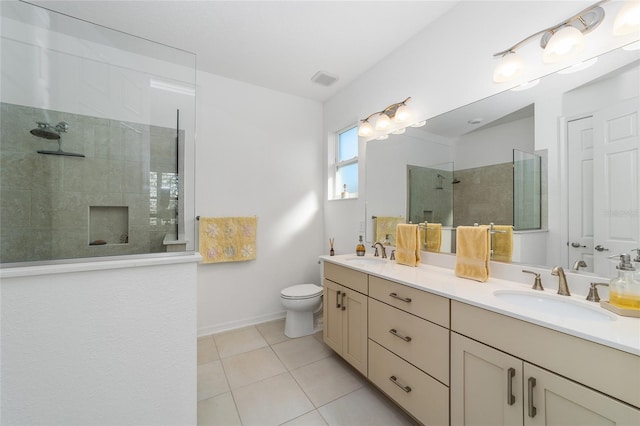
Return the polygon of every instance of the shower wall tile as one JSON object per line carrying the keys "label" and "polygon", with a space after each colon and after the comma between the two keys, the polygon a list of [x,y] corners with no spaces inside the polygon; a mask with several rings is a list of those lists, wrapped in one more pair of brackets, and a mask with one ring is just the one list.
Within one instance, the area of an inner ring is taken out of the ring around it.
{"label": "shower wall tile", "polygon": [[25,190],[2,190],[0,193],[0,205],[2,205],[2,213],[0,216],[0,226],[3,230],[17,228],[30,228],[31,198],[31,191]]}
{"label": "shower wall tile", "polygon": [[31,159],[29,154],[18,152],[8,152],[3,154],[0,160],[0,184],[2,189],[22,189],[29,190],[32,186],[33,162]]}
{"label": "shower wall tile", "polygon": [[124,162],[122,193],[148,193],[149,189],[149,163],[130,161]]}
{"label": "shower wall tile", "polygon": [[[56,195],[50,191],[46,190],[31,190],[31,210],[30,214],[31,218],[31,228],[40,230],[52,228],[53,224],[51,212],[52,208],[53,200]],[[4,203],[2,203],[3,207]]]}

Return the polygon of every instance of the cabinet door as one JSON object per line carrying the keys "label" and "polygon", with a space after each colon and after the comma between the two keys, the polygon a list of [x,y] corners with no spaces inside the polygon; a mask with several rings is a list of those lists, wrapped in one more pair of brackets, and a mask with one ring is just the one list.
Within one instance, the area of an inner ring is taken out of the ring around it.
{"label": "cabinet door", "polygon": [[511,425],[521,425],[523,421],[522,372],[522,361],[516,358],[454,333],[451,333],[451,425],[483,425],[488,426]]}
{"label": "cabinet door", "polygon": [[323,306],[323,341],[340,355],[342,352],[342,327],[341,292],[342,286],[326,279],[324,281]]}
{"label": "cabinet door", "polygon": [[344,297],[341,296],[341,302],[344,309],[342,312],[342,331],[343,335],[342,348],[342,356],[365,376],[367,375],[367,360],[368,356],[367,347],[367,327],[368,297],[360,293],[343,287],[342,290]]}
{"label": "cabinet door", "polygon": [[[524,423],[528,426],[542,425],[557,426],[636,425],[640,425],[640,410],[634,408],[591,389],[552,373],[524,362],[524,373],[526,394]],[[534,380],[530,385],[530,380]]]}

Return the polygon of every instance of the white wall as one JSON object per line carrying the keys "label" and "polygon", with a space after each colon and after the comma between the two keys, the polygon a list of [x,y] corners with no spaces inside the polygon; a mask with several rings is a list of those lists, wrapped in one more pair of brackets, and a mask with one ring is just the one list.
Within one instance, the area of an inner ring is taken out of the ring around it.
{"label": "white wall", "polygon": [[[324,109],[324,133],[326,138],[333,132],[391,104],[412,96],[410,104],[422,117],[429,118],[507,89],[518,83],[499,85],[492,83],[492,74],[497,61],[492,55],[509,47],[528,36],[565,19],[592,4],[590,1],[463,1],[428,28],[379,63],[327,102]],[[367,192],[364,167],[360,167],[360,199],[341,202],[325,201],[325,240],[330,236],[336,237],[337,253],[353,252],[352,242],[357,240],[359,225],[364,215]],[[612,2],[606,6],[608,18],[597,30],[588,35],[584,57],[592,57],[629,42],[628,38],[613,39],[610,35],[614,17],[623,2]],[[560,194],[554,190],[558,181],[558,147],[557,130],[546,143],[553,145],[549,151],[550,180],[549,185],[549,221],[556,220],[549,228],[557,228],[559,222]],[[562,68],[565,64],[543,66],[540,59],[541,51],[535,40],[519,50],[527,64],[526,81],[548,74]],[[548,117],[556,127],[558,114],[554,111],[547,114],[541,112],[540,117]],[[559,234],[554,243],[554,250],[559,253]],[[366,160],[366,144],[360,157]],[[324,241],[324,253],[329,252],[328,243]],[[536,122],[538,119],[538,106],[536,106]],[[536,132],[536,141],[541,134]]]}
{"label": "white wall", "polygon": [[280,291],[287,286],[304,283],[321,284],[318,260],[322,247],[322,172],[323,164],[321,137],[322,110],[320,103],[205,73],[198,73],[196,189],[196,213],[202,216],[258,216],[257,257],[255,261],[232,263],[204,264],[198,267],[198,333],[202,335],[283,316],[284,312],[279,300]]}
{"label": "white wall", "polygon": [[[183,256],[181,261],[192,262],[177,264],[168,259],[112,261],[96,266],[95,261],[69,267],[61,265],[2,270],[1,302],[2,322],[2,404],[0,410],[0,423],[17,425],[52,424],[156,425],[161,424],[195,424],[197,395],[196,370],[196,266],[193,257]],[[20,269],[29,269],[31,274],[44,271],[44,275],[20,276]],[[110,264],[116,269],[103,269]]]}

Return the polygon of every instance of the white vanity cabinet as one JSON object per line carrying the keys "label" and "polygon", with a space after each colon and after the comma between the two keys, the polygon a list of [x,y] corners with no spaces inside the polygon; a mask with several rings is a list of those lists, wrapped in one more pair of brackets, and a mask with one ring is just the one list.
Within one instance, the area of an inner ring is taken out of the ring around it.
{"label": "white vanity cabinet", "polygon": [[[638,381],[640,370],[639,357],[495,313],[454,301],[452,305],[451,362],[451,425],[611,425],[640,425],[640,410],[635,405],[640,392]],[[604,388],[610,395],[601,393]]]}
{"label": "white vanity cabinet", "polygon": [[369,275],[369,312],[368,323],[369,345],[369,379],[384,392],[424,425],[449,425],[449,299],[435,295],[400,284]]}
{"label": "white vanity cabinet", "polygon": [[326,344],[364,375],[367,375],[368,353],[367,346],[368,278],[367,274],[333,264],[324,262],[323,330],[323,338]]}

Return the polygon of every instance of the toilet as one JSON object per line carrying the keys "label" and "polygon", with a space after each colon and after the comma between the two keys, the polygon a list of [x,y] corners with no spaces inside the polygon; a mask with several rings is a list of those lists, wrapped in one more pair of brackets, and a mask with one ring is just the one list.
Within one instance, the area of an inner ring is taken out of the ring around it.
{"label": "toilet", "polygon": [[323,287],[313,284],[300,284],[285,288],[281,291],[280,298],[282,304],[287,310],[285,322],[285,328],[284,332],[287,337],[294,338],[308,335],[314,333],[314,314],[321,307],[322,299]]}

